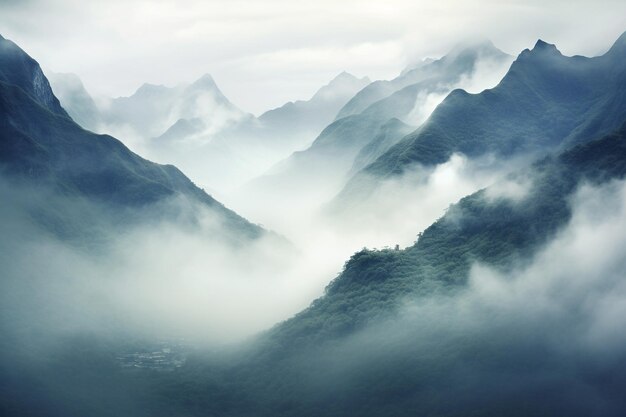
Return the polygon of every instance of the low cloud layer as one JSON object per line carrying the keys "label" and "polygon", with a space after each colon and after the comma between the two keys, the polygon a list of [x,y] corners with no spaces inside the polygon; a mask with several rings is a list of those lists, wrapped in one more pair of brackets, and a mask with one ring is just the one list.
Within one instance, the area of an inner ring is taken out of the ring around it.
{"label": "low cloud layer", "polygon": [[[249,244],[234,246],[225,236],[232,234],[210,211],[195,206],[192,222],[186,221],[189,201],[173,201],[158,208],[154,213],[179,213],[176,220],[143,219],[138,225],[121,230],[104,222],[105,243],[94,251],[81,249],[72,243],[67,244],[35,228],[24,214],[24,206],[41,204],[41,195],[3,187],[2,194],[11,197],[13,204],[5,206],[1,214],[3,223],[14,230],[3,254],[3,272],[9,279],[4,281],[5,294],[11,294],[4,307],[12,308],[15,293],[22,293],[19,300],[32,300],[28,288],[36,288],[36,305],[21,301],[15,311],[28,312],[26,322],[53,321],[44,326],[52,329],[62,327],[71,332],[91,331],[94,327],[110,328],[129,326],[138,333],[158,337],[186,337],[202,343],[218,344],[236,341],[268,328],[300,311],[323,292],[324,286],[339,273],[345,260],[362,247],[405,246],[412,244],[418,233],[443,214],[447,206],[461,197],[493,182],[502,172],[491,167],[482,169],[481,162],[471,162],[456,154],[450,161],[429,172],[411,172],[401,179],[384,184],[375,197],[346,224],[336,223],[318,214],[319,206],[298,205],[297,201],[284,201],[266,226],[284,235],[292,242],[287,245],[270,236]],[[48,199],[59,210],[73,205],[56,196]],[[272,201],[257,202],[264,208],[272,207]]]}
{"label": "low cloud layer", "polygon": [[[83,230],[79,240],[66,240],[38,227],[29,208],[45,200],[56,210],[71,214],[78,204],[58,196],[45,196],[1,184],[1,194],[11,202],[0,209],[0,224],[5,232],[1,241],[2,309],[4,318],[0,323],[6,332],[13,335],[28,329],[40,333],[39,344],[48,337],[85,333],[111,335],[128,332],[138,337],[163,338],[182,337],[199,344],[218,344],[234,342],[264,329],[304,308],[319,292],[319,268],[312,265],[286,241],[271,234],[253,241],[232,238],[237,231],[222,223],[222,219],[204,207],[189,207],[189,201],[173,200],[141,213],[141,219],[136,225],[118,226],[107,221],[105,212],[98,214],[98,206],[91,213],[98,218],[93,228]],[[93,231],[100,242],[86,247],[81,241]],[[164,212],[177,214],[163,219]],[[323,271],[324,276],[332,275],[332,271]],[[80,210],[90,210],[84,204]]]}
{"label": "low cloud layer", "polygon": [[492,198],[504,197],[511,199],[522,198],[529,185],[520,181],[511,183],[504,180],[507,175],[528,163],[529,157],[521,158],[517,160],[499,161],[492,155],[472,160],[460,154],[454,154],[448,161],[433,168],[427,168],[416,166],[408,170],[404,174],[381,181],[377,178],[368,179],[365,175],[360,179],[365,183],[377,184],[369,195],[353,198],[348,196],[336,202],[338,210],[329,212],[326,218],[341,234],[351,236],[356,240],[363,242],[362,246],[373,247],[391,246],[398,244],[402,247],[409,246],[415,241],[418,234],[443,215],[448,207],[465,196],[489,186],[493,186],[487,194]]}
{"label": "low cloud layer", "polygon": [[[468,409],[479,409],[487,415],[499,415],[501,410],[522,409],[528,414],[556,414],[620,416],[624,408],[621,392],[626,344],[623,328],[623,316],[626,311],[626,251],[626,181],[617,181],[598,187],[584,184],[571,200],[573,215],[568,225],[552,240],[538,250],[531,261],[507,273],[495,270],[489,266],[477,264],[471,269],[468,285],[442,294],[407,298],[398,318],[373,325],[339,343],[332,344],[302,358],[298,375],[307,375],[307,394],[302,401],[338,401],[332,406],[373,415],[390,412],[395,409],[465,416]],[[363,399],[376,395],[373,409],[363,406]]]}

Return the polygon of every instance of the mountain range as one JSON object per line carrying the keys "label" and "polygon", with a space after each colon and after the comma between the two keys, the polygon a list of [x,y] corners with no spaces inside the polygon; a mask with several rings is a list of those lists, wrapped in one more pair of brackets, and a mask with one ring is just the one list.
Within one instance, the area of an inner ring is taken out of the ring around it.
{"label": "mountain range", "polygon": [[[573,239],[567,230],[581,222],[574,212],[578,196],[586,187],[599,188],[622,184],[626,173],[626,107],[623,102],[623,35],[606,54],[598,58],[564,57],[554,47],[539,40],[533,49],[522,52],[498,87],[473,96],[461,91],[452,92],[421,128],[404,139],[387,153],[401,156],[393,166],[400,171],[412,162],[443,163],[454,152],[462,152],[473,158],[489,150],[505,160],[517,152],[531,152],[538,161],[453,204],[442,217],[417,235],[416,243],[405,249],[362,250],[349,258],[342,271],[310,307],[260,336],[257,346],[244,354],[222,373],[210,365],[184,379],[181,386],[201,380],[202,391],[215,393],[209,399],[197,397],[197,410],[229,410],[234,415],[468,415],[620,415],[626,405],[621,398],[623,355],[617,354],[597,364],[579,344],[592,306],[578,312],[579,302],[593,302],[593,296],[576,288],[612,283],[619,286],[623,276],[620,271],[613,281],[603,276],[564,277],[563,286],[552,288],[547,280],[554,271],[539,268],[537,280],[553,291],[546,307],[528,300],[519,308],[530,317],[542,314],[574,327],[570,332],[556,326],[561,324],[514,319],[503,305],[514,295],[506,292],[526,289],[517,272],[554,253],[554,243]],[[504,317],[493,317],[485,305],[477,307],[487,311],[475,317],[467,300],[476,289],[475,275],[488,271],[496,271],[503,283],[483,283]],[[225,391],[220,381],[228,374],[237,374],[237,381]],[[406,150],[422,141],[421,153]],[[173,402],[177,389],[164,389]],[[593,259],[600,255],[587,248],[587,256]],[[562,316],[553,310],[568,307]],[[596,210],[605,202],[595,201]]]}
{"label": "mountain range", "polygon": [[[39,65],[13,42],[0,38],[0,115],[1,119],[0,142],[0,162],[4,178],[15,188],[32,191],[34,202],[24,198],[25,206],[20,209],[29,213],[34,222],[59,235],[79,235],[106,217],[100,214],[100,210],[111,216],[116,222],[143,217],[136,210],[145,215],[156,204],[181,198],[188,200],[188,207],[197,205],[212,212],[224,222],[233,237],[249,239],[260,236],[265,231],[237,215],[197,187],[174,166],[157,164],[144,159],[132,152],[118,140],[108,135],[98,135],[81,128],[61,107]],[[8,201],[21,202],[15,195]]]}
{"label": "mountain range", "polygon": [[344,71],[338,75],[326,85],[322,87],[307,101],[301,100],[290,102],[278,108],[267,111],[258,117],[263,130],[269,131],[266,135],[274,135],[282,131],[281,137],[288,135],[298,137],[304,136],[309,139],[299,144],[299,146],[305,146],[329,124],[333,121],[337,113],[355,94],[371,82],[367,77],[358,78]]}
{"label": "mountain range", "polygon": [[[533,261],[572,222],[572,200],[582,183],[598,187],[626,177],[626,125],[618,130],[539,161],[508,179],[507,184],[530,181],[531,185],[521,200],[512,199],[489,188],[468,196],[452,206],[443,217],[422,232],[414,245],[404,250],[364,250],[352,255],[339,275],[326,287],[325,294],[303,311],[260,336],[255,346],[239,354],[226,367],[196,363],[180,375],[179,386],[161,387],[165,402],[160,405],[176,410],[192,400],[191,408],[211,413],[228,410],[228,415],[312,416],[317,415],[438,415],[463,416],[470,410],[477,416],[517,415],[550,415],[556,411],[571,416],[599,415],[618,416],[626,407],[621,396],[623,362],[614,357],[601,364],[594,363],[572,345],[553,347],[553,340],[547,335],[554,323],[527,323],[521,318],[518,329],[505,326],[514,318],[475,314],[464,302],[477,262],[500,273],[505,280]],[[577,343],[579,333],[560,332],[562,343]],[[191,394],[185,387],[193,385],[208,396]],[[566,294],[584,299],[587,295],[565,290]],[[231,375],[237,375],[227,386],[223,382]],[[508,301],[509,294],[495,294]],[[573,312],[572,326],[579,317]]]}
{"label": "mountain range", "polygon": [[[592,58],[563,56],[556,47],[539,40],[531,50],[523,50],[513,62],[489,43],[458,50],[439,60],[425,62],[389,82],[376,82],[360,89],[305,151],[295,153],[254,185],[259,193],[275,191],[274,207],[281,197],[319,199],[334,189],[355,172],[334,204],[355,217],[369,196],[386,181],[411,173],[426,176],[458,154],[473,162],[490,156],[506,165],[523,156],[528,163],[454,203],[423,231],[415,227],[415,242],[406,248],[364,249],[354,254],[316,300],[302,311],[237,346],[193,352],[171,369],[119,365],[119,350],[135,342],[103,339],[88,333],[42,349],[49,356],[29,358],[14,348],[34,330],[20,326],[13,337],[0,341],[0,388],[7,394],[0,399],[0,412],[7,415],[286,416],[622,416],[626,411],[623,389],[626,385],[625,339],[621,335],[624,307],[624,271],[623,235],[626,207],[626,32],[604,55]],[[239,244],[251,242],[268,233],[234,213],[197,187],[175,167],[146,161],[111,136],[94,134],[77,125],[59,103],[38,64],[12,42],[0,37],[0,190],[33,224],[64,240],[83,235],[105,215],[120,234],[127,225],[155,217],[190,218],[193,228],[197,206],[217,217],[222,231]],[[474,93],[455,88],[475,75],[485,58],[509,69],[496,87]],[[178,118],[158,140],[173,143],[207,127],[203,118]],[[215,82],[206,76],[195,87],[175,92],[193,107],[211,90],[211,102],[228,109],[229,103],[215,100]],[[412,127],[407,118],[421,99],[442,95],[446,97],[422,123]],[[149,85],[135,95],[152,111],[167,104],[170,90]],[[312,101],[330,99],[323,94],[308,103],[289,105],[264,120],[314,112]],[[4,207],[0,214],[14,232],[0,242],[7,247],[21,233]],[[172,350],[149,351],[146,343],[132,358],[156,357],[157,364]],[[362,82],[342,74],[337,81],[353,90]],[[4,311],[0,325],[11,322],[16,312]],[[138,129],[150,118],[137,115]],[[245,264],[247,251],[236,260]],[[2,293],[4,302],[14,295]]]}
{"label": "mountain range", "polygon": [[335,120],[324,129],[308,148],[297,152],[277,164],[264,175],[250,182],[248,186],[242,188],[244,195],[255,194],[269,195],[276,199],[288,195],[295,200],[307,202],[309,207],[316,207],[332,198],[343,186],[351,173],[372,162],[419,125],[432,109],[446,94],[459,85],[468,87],[494,82],[494,74],[504,73],[512,59],[489,42],[459,46],[441,59],[426,62],[422,65],[404,72],[392,81],[375,81],[358,92],[339,112]]}
{"label": "mountain range", "polygon": [[192,84],[173,87],[144,84],[131,96],[112,99],[100,99],[98,104],[91,98],[78,78],[71,74],[54,74],[52,81],[53,88],[59,95],[63,104],[75,120],[85,128],[102,133],[109,133],[127,138],[133,147],[160,161],[173,161],[190,173],[206,187],[223,190],[261,173],[275,162],[296,150],[308,146],[316,135],[333,119],[337,112],[356,92],[369,83],[367,78],[360,79],[343,72],[317,91],[310,99],[291,102],[256,117],[239,109],[226,98],[210,75],[206,74]]}
{"label": "mountain range", "polygon": [[626,83],[626,68],[623,64],[626,51],[626,37],[621,36],[605,55],[593,58],[577,56],[567,57],[561,54],[555,46],[539,40],[532,50],[523,50],[497,87],[476,94],[470,94],[460,89],[453,91],[437,108],[426,122],[353,176],[338,196],[336,204],[341,205],[343,201],[362,201],[383,182],[417,167],[430,167],[445,163],[455,152],[474,159],[492,154],[500,160],[522,155],[559,149],[579,143],[586,138],[605,134],[619,127],[626,116],[626,106],[623,99]]}
{"label": "mountain range", "polygon": [[[598,209],[605,203],[593,200],[594,211],[580,219],[578,203],[588,188],[612,190],[626,178],[626,117],[621,100],[623,35],[605,56],[597,58],[563,58],[554,48],[540,40],[532,51],[524,51],[496,89],[472,96],[460,91],[452,92],[418,133],[430,129],[451,106],[463,100],[488,101],[494,97],[519,103],[516,110],[506,107],[480,124],[482,136],[472,136],[471,110],[484,111],[483,106],[465,108],[467,133],[457,146],[471,143],[479,153],[490,146],[504,158],[519,150],[536,151],[537,161],[452,205],[440,219],[418,234],[415,244],[405,249],[362,250],[349,259],[341,272],[310,307],[260,336],[255,346],[243,352],[225,368],[196,363],[178,387],[164,387],[162,393],[174,410],[182,405],[175,398],[196,399],[192,408],[210,413],[228,410],[229,415],[450,415],[571,415],[621,415],[626,405],[621,397],[623,354],[617,353],[597,362],[584,336],[597,323],[588,321],[600,300],[589,293],[589,287],[614,297],[624,275],[606,266],[608,276],[586,269],[577,273],[561,263],[553,265],[550,259],[572,245],[592,244],[604,231],[583,229],[582,241],[574,229],[583,227],[580,221],[602,221]],[[547,300],[521,299],[521,306],[508,304],[534,285],[545,288]],[[600,256],[592,247],[576,247],[576,252],[595,260]],[[183,389],[192,383],[210,397],[194,396]],[[237,377],[226,388],[223,382],[230,374]],[[496,282],[476,276],[497,274]],[[418,154],[421,159],[438,154],[434,153]],[[482,143],[481,138],[493,138],[493,142]],[[624,264],[616,259],[618,271]]]}

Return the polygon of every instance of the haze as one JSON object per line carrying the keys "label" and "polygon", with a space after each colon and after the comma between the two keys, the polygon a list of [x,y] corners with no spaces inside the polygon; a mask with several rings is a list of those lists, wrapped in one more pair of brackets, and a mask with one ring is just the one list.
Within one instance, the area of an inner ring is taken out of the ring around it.
{"label": "haze", "polygon": [[4,36],[16,40],[49,71],[78,73],[91,94],[111,96],[131,95],[144,82],[169,85],[193,81],[205,73],[211,73],[227,97],[244,110],[257,114],[291,100],[308,98],[322,85],[343,70],[373,79],[390,79],[412,62],[427,56],[441,56],[460,40],[474,37],[491,39],[504,51],[514,55],[540,38],[556,43],[565,54],[599,55],[622,32],[626,22],[626,3],[620,0],[540,1],[507,1],[483,0],[468,2],[458,0],[426,1],[397,0],[382,2],[348,0],[342,1],[323,0],[312,2],[240,0],[236,1],[164,0],[147,2],[143,0],[82,1],[78,0],[1,0],[0,5],[0,25]]}

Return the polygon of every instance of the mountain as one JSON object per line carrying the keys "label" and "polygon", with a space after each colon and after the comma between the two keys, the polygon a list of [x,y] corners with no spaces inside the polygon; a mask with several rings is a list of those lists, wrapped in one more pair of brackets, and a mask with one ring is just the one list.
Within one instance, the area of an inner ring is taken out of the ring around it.
{"label": "mountain", "polygon": [[[571,219],[571,197],[582,183],[597,185],[626,177],[626,117],[620,129],[610,134],[558,154],[541,159],[528,168],[464,198],[449,208],[443,216],[419,235],[415,244],[404,250],[364,250],[355,254],[346,264],[343,271],[326,289],[324,297],[314,302],[309,309],[275,329],[276,334],[288,332],[288,338],[301,340],[307,334],[325,333],[327,337],[334,337],[346,331],[353,331],[373,317],[393,311],[401,306],[402,297],[408,293],[427,293],[434,289],[424,283],[428,281],[444,286],[466,285],[471,265],[476,262],[505,270],[517,266],[516,262],[531,256],[558,233]],[[531,184],[519,204],[514,200],[496,192],[494,199],[490,190],[522,183]],[[335,316],[336,305],[341,305],[341,315]],[[333,317],[341,321],[332,325]],[[298,335],[290,333],[300,328]],[[378,299],[371,294],[381,295]]]}
{"label": "mountain", "polygon": [[[605,56],[597,58],[565,58],[544,42],[521,55],[498,87],[477,95],[453,91],[422,127],[376,157],[410,127],[399,118],[385,120],[372,140],[359,148],[360,164],[393,153],[401,173],[405,157],[431,167],[446,160],[447,152],[462,152],[472,158],[491,151],[505,162],[521,152],[540,156],[537,161],[452,205],[405,249],[360,250],[347,260],[342,271],[309,307],[241,345],[184,351],[180,343],[138,343],[136,333],[114,339],[91,318],[86,304],[100,306],[131,325],[135,317],[115,308],[108,296],[133,290],[125,284],[112,293],[93,291],[80,256],[62,256],[45,242],[20,255],[40,268],[21,268],[14,278],[2,273],[0,362],[0,414],[42,416],[270,416],[274,417],[353,416],[513,416],[619,417],[626,414],[626,339],[622,334],[626,295],[626,119],[622,88],[625,36]],[[173,198],[208,209],[229,232],[251,238],[264,232],[214,201],[175,168],[143,160],[111,136],[88,133],[69,118],[41,79],[35,87],[39,66],[10,42],[10,53],[0,55],[0,202],[0,220],[11,214],[24,215],[57,235],[82,230],[105,214],[113,218],[116,234],[124,234],[130,221],[171,213],[166,202]],[[330,125],[317,146],[334,158],[332,134],[357,143],[360,135],[350,127],[360,114],[343,117]],[[32,317],[58,314],[50,300],[57,298],[76,318],[60,321],[60,338],[49,340],[47,329],[32,322]],[[6,268],[14,238],[33,239],[29,231],[4,220],[0,242],[1,267]],[[81,284],[68,298],[61,285],[68,277],[51,274],[52,266],[70,261]],[[425,132],[431,133],[415,151],[398,156],[396,150]],[[33,77],[11,74],[15,59],[27,63]],[[115,284],[124,264],[104,267],[104,277]],[[196,120],[177,123],[171,134],[194,132]],[[236,290],[233,314],[251,318]],[[176,284],[157,304],[159,310],[179,295]],[[176,261],[166,272],[178,284],[179,270],[190,266]],[[250,253],[244,250],[233,257],[237,263],[248,264]],[[325,166],[311,164],[307,169],[323,178]],[[164,283],[153,280],[148,266],[149,293]],[[133,305],[148,295],[142,291],[129,297]],[[135,258],[137,243],[121,248]],[[147,315],[158,331],[164,324],[151,314]],[[98,267],[109,254],[102,251],[93,262]],[[195,293],[216,288],[191,285]],[[227,255],[217,249],[214,260]]]}
{"label": "mountain", "polygon": [[298,151],[244,188],[245,193],[256,192],[277,196],[286,192],[307,193],[296,197],[304,199],[311,197],[312,203],[318,204],[328,200],[340,190],[350,172],[355,172],[382,154],[406,135],[407,129],[389,121],[395,119],[406,125],[419,125],[424,117],[454,86],[468,84],[471,80],[484,78],[482,72],[485,67],[491,79],[500,70],[504,71],[508,66],[510,57],[488,43],[455,49],[441,59],[428,63],[391,81],[375,82],[364,88],[344,107],[352,110],[342,110],[336,120],[327,126],[307,149]]}
{"label": "mountain", "polygon": [[0,53],[2,57],[2,68],[0,68],[0,81],[20,88],[42,107],[55,114],[67,118],[68,116],[51,90],[50,85],[38,63],[25,53],[11,41],[0,36]]}
{"label": "mountain", "polygon": [[[190,85],[181,85],[169,88],[161,85],[143,84],[132,96],[116,98],[111,101],[103,115],[104,122],[110,126],[119,128],[130,127],[138,135],[144,138],[150,138],[157,137],[163,134],[175,124],[182,120],[197,120],[201,122],[193,133],[199,135],[216,132],[244,118],[251,116],[235,107],[223,94],[209,74],[204,75]],[[180,140],[189,140],[188,136],[177,138]]]}
{"label": "mountain", "polygon": [[[296,150],[309,145],[325,124],[332,120],[337,110],[357,91],[370,81],[366,79],[359,79],[346,73],[342,73],[321,89],[308,101],[291,102],[279,108],[271,110],[256,118],[251,115],[232,116],[235,112],[221,111],[229,106],[207,106],[199,102],[196,109],[190,107],[180,113],[188,116],[178,120],[163,134],[150,141],[145,151],[159,160],[168,158],[189,172],[203,184],[225,193],[237,187],[265,171],[272,165]],[[208,128],[205,121],[209,119],[227,121]],[[205,116],[197,114],[202,111],[206,112]]]}
{"label": "mountain", "polygon": [[338,112],[336,119],[360,113],[376,102],[407,86],[426,81],[435,78],[437,83],[450,84],[458,81],[459,74],[471,74],[478,60],[499,61],[507,58],[506,54],[495,47],[491,41],[482,41],[474,43],[470,42],[457,45],[444,57],[436,60],[430,59],[425,60],[413,68],[407,69],[401,73],[401,75],[390,81],[384,80],[375,81],[360,91]]}
{"label": "mountain", "polygon": [[405,136],[413,131],[413,127],[404,123],[397,118],[393,117],[379,128],[375,137],[359,151],[355,158],[350,171],[352,173],[356,172],[373,162],[388,149],[396,143],[398,139]]}
{"label": "mountain", "polygon": [[[50,82],[61,103],[80,125],[94,132],[125,135],[134,138],[134,144],[147,151],[158,150],[160,146],[174,145],[178,142],[192,141],[201,138],[206,141],[213,135],[239,122],[246,123],[255,118],[240,110],[227,99],[209,74],[204,75],[191,84],[182,84],[172,87],[145,83],[130,97],[101,98],[97,104],[86,90],[76,74],[59,74],[51,73]],[[150,147],[152,138],[157,140],[155,146]]]}
{"label": "mountain", "polygon": [[[518,109],[505,108],[485,120],[483,134],[501,133],[496,116],[517,132],[516,145],[522,149],[538,146],[539,161],[453,204],[442,217],[418,235],[415,243],[406,249],[363,250],[353,255],[322,295],[305,310],[260,336],[256,345],[218,364],[198,360],[158,391],[166,398],[160,406],[172,413],[182,407],[203,414],[297,416],[333,415],[338,416],[421,415],[476,416],[623,415],[626,405],[621,394],[624,384],[623,339],[610,335],[623,299],[624,246],[616,245],[610,233],[622,234],[624,223],[624,180],[626,176],[626,119],[617,80],[623,75],[623,60],[615,58],[616,45],[606,56],[592,59],[576,57],[574,66],[544,56],[520,73],[516,64],[510,70],[527,85],[538,87],[527,101],[547,111],[556,126],[545,127],[545,138],[536,137],[538,126],[525,113],[527,103],[521,99]],[[471,107],[467,118],[455,113],[468,128],[468,140],[472,140]],[[553,48],[538,42],[539,50],[521,54],[555,53]],[[532,69],[550,81],[536,83],[527,73]],[[595,106],[586,108],[585,94],[596,94]],[[524,97],[509,91],[497,94],[513,100]],[[566,129],[568,117],[577,117],[574,128]],[[581,201],[591,206],[581,215]],[[505,117],[520,118],[516,125]]]}
{"label": "mountain", "polygon": [[48,73],[47,76],[51,85],[54,94],[59,100],[61,105],[78,124],[84,128],[93,131],[98,131],[100,122],[100,112],[95,102],[84,86],[78,75],[67,73]]}
{"label": "mountain", "polygon": [[[300,313],[260,336],[256,345],[217,365],[199,360],[172,379],[179,382],[160,386],[161,410],[195,410],[196,414],[299,416],[331,415],[396,416],[429,415],[465,416],[470,411],[479,416],[515,415],[620,416],[626,408],[620,392],[624,383],[622,355],[607,357],[602,353],[591,353],[577,344],[596,298],[583,290],[546,282],[547,290],[557,292],[543,304],[538,300],[523,299],[517,318],[508,303],[521,301],[505,290],[522,291],[529,283],[513,277],[516,270],[533,263],[573,220],[572,198],[582,184],[601,187],[626,177],[626,123],[618,131],[541,160],[491,188],[472,194],[451,207],[444,216],[420,234],[415,244],[404,250],[362,250],[347,261],[341,274],[327,286],[325,294]],[[486,281],[477,291],[470,279],[476,263],[498,272],[500,282]],[[520,200],[512,199],[499,191],[515,182],[531,184]],[[543,282],[559,271],[540,270],[536,282]],[[603,281],[596,285],[574,281],[570,285],[600,287]],[[585,308],[577,303],[582,297]]]}
{"label": "mountain", "polygon": [[323,128],[332,122],[337,113],[357,92],[370,83],[370,80],[366,77],[360,79],[346,72],[342,72],[326,85],[322,87],[307,101],[300,100],[288,103],[278,108],[266,112],[259,116],[259,121],[263,129],[267,129],[274,135],[279,134],[283,136],[287,134],[299,137],[306,135],[311,139],[320,133]]}
{"label": "mountain", "polygon": [[470,94],[460,89],[452,92],[437,108],[426,122],[414,132],[408,135],[351,179],[337,199],[361,199],[378,186],[383,179],[396,177],[417,166],[434,166],[445,163],[455,152],[473,158],[489,155],[504,158],[562,148],[580,142],[586,138],[604,134],[618,127],[626,115],[626,104],[624,100],[626,89],[626,35],[622,35],[605,55],[593,58],[563,56],[556,47],[539,40],[532,50],[524,50],[515,61],[506,75],[496,87],[477,94]]}
{"label": "mountain", "polygon": [[337,111],[358,91],[370,82],[367,78],[359,79],[345,72],[340,74],[316,92],[309,101],[299,100],[269,111],[257,118],[238,109],[222,93],[210,75],[205,75],[192,84],[172,87],[144,84],[132,96],[103,100],[96,105],[76,76],[67,74],[53,74],[52,84],[63,105],[80,125],[92,131],[126,137],[131,145],[156,161],[171,161],[182,167],[205,186],[224,191],[244,182],[268,169],[272,165],[297,150],[309,145],[323,127],[332,121]]}
{"label": "mountain", "polygon": [[[273,164],[301,147],[308,146],[323,127],[332,120],[338,109],[357,91],[369,82],[367,78],[359,79],[347,73],[342,73],[320,89],[310,100],[291,102],[279,108],[267,112],[257,118],[237,108],[226,98],[210,75],[205,75],[190,85],[179,85],[173,88],[145,83],[132,96],[113,99],[101,104],[95,113],[100,122],[96,125],[90,121],[84,121],[83,125],[99,132],[116,134],[128,138],[129,144],[157,161],[172,161],[183,168],[205,186],[222,191],[228,190],[263,172]],[[64,94],[62,100],[82,122],[91,113],[85,95],[80,93],[82,102],[77,102],[79,93],[73,82],[73,95]],[[68,79],[63,86],[60,79],[57,88],[64,93],[68,86]]]}
{"label": "mountain", "polygon": [[[425,64],[391,81],[377,81],[370,84],[349,101],[339,113],[334,123],[328,126],[306,152],[313,152],[324,147],[330,146],[340,148],[347,159],[352,160],[356,151],[371,142],[378,129],[391,119],[396,118],[408,124],[419,124],[422,120],[416,120],[412,113],[424,104],[429,97],[446,95],[457,83],[465,83],[479,72],[484,62],[489,63],[489,72],[495,72],[495,67],[507,68],[510,57],[498,49],[489,42],[455,48],[443,58]],[[345,126],[346,124],[353,125],[352,130],[361,130],[354,135],[354,140],[334,132],[342,132],[344,128],[337,130],[337,126]]]}
{"label": "mountain", "polygon": [[241,125],[255,124],[255,117],[239,109],[226,98],[210,75],[206,74],[193,83],[168,87],[160,85],[144,84],[132,96],[113,99],[100,107],[101,121],[100,131],[119,135],[128,139],[128,145],[150,158],[161,163],[171,162],[182,168],[200,184],[213,190],[220,189],[237,180],[237,176],[246,171],[249,159],[246,154],[246,143],[240,145],[225,133]]}
{"label": "mountain", "polygon": [[[182,208],[198,206],[208,210],[220,219],[225,229],[236,239],[256,238],[264,233],[261,228],[250,223],[222,205],[196,186],[174,166],[157,164],[144,159],[132,152],[118,140],[108,135],[98,135],[85,130],[75,123],[60,106],[38,64],[14,43],[3,38],[0,42],[0,164],[4,178],[10,183],[15,193],[10,201],[23,201],[26,206],[21,208],[30,214],[32,220],[57,235],[75,237],[97,227],[99,221],[111,217],[116,224],[148,217],[150,207],[178,199],[186,201]],[[22,199],[18,198],[19,193],[32,190],[32,196]],[[164,216],[166,206],[162,206],[156,212]]]}

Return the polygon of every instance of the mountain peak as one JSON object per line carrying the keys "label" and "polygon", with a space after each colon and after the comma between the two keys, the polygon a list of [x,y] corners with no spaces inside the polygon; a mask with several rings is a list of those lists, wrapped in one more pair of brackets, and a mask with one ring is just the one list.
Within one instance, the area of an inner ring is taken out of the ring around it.
{"label": "mountain peak", "polygon": [[466,68],[471,69],[479,59],[484,59],[501,60],[510,56],[498,48],[489,40],[485,39],[471,40],[471,39],[456,44],[447,54],[442,57],[427,64],[417,67],[413,70],[403,72],[401,76],[407,75],[416,70],[416,74],[423,78],[422,71],[440,71],[444,68],[449,67],[458,69],[460,65]]}
{"label": "mountain peak", "polygon": [[440,60],[452,60],[470,56],[495,57],[503,57],[508,55],[496,47],[490,39],[478,39],[476,40],[469,40],[457,44]]}
{"label": "mountain peak", "polygon": [[203,75],[198,79],[194,82],[193,82],[191,86],[195,88],[208,89],[214,90],[217,89],[217,85],[215,81],[211,75],[207,73]]}
{"label": "mountain peak", "polygon": [[563,56],[554,44],[547,43],[539,38],[532,49],[524,49],[520,54],[515,62],[524,62],[529,59],[536,57],[561,57]]}
{"label": "mountain peak", "polygon": [[560,55],[560,52],[554,44],[551,44],[544,41],[540,39],[538,39],[535,45],[531,51],[531,52],[535,52],[542,51],[556,53]]}
{"label": "mountain peak", "polygon": [[320,88],[310,100],[325,99],[330,99],[338,96],[353,95],[357,91],[366,86],[370,81],[368,77],[359,78],[345,71],[343,71],[336,76],[326,85]]}
{"label": "mountain peak", "polygon": [[210,74],[206,73],[203,75],[185,89],[186,93],[194,95],[199,94],[208,94],[220,102],[227,105],[232,106],[232,104],[228,99],[222,92],[213,78]]}
{"label": "mountain peak", "polygon": [[0,81],[15,85],[23,90],[28,94],[38,103],[52,112],[65,117],[69,117],[53,93],[48,80],[41,69],[40,65],[23,50],[13,42],[0,36]]}
{"label": "mountain peak", "polygon": [[355,84],[370,83],[368,77],[359,78],[354,75],[349,73],[344,70],[332,79],[325,87],[332,87],[339,86],[347,84]]}
{"label": "mountain peak", "polygon": [[331,79],[331,83],[336,81],[347,80],[354,80],[358,78],[344,70],[340,73],[332,80]]}
{"label": "mountain peak", "polygon": [[214,79],[213,78],[209,73],[205,73],[197,80],[195,81],[198,82],[215,83]]}

